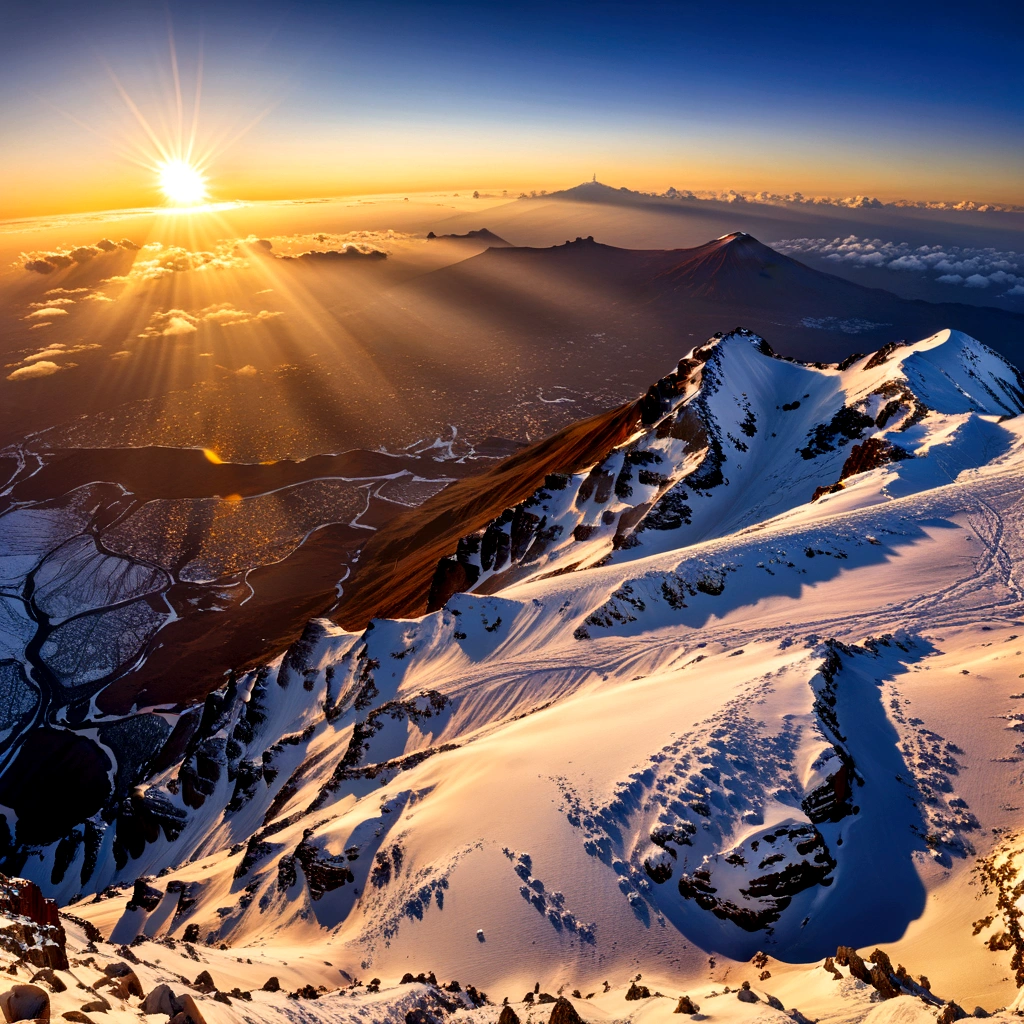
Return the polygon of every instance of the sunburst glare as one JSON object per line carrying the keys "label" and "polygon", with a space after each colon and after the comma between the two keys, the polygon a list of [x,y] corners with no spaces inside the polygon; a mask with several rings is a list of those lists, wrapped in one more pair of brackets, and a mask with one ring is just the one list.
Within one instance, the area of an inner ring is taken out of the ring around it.
{"label": "sunburst glare", "polygon": [[182,159],[173,159],[162,162],[158,169],[159,188],[171,203],[181,206],[191,206],[203,203],[207,197],[207,182],[201,170]]}

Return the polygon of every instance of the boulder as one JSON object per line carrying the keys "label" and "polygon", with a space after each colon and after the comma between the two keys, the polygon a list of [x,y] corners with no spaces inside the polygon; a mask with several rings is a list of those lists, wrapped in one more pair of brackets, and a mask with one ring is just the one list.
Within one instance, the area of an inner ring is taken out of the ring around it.
{"label": "boulder", "polygon": [[557,998],[545,992],[537,995],[537,1004],[547,1004],[556,1003]]}
{"label": "boulder", "polygon": [[53,993],[60,993],[67,990],[67,986],[61,978],[56,974],[52,968],[44,968],[36,973],[31,980],[33,983],[44,982]]}
{"label": "boulder", "polygon": [[945,1004],[938,1014],[936,1019],[938,1024],[952,1024],[956,1021],[965,1018],[967,1015],[963,1008],[953,1001],[951,1001]]}
{"label": "boulder", "polygon": [[139,978],[128,964],[121,962],[116,962],[103,967],[105,978],[100,980],[94,987],[98,989],[104,985],[109,986],[111,991],[121,999],[126,1000],[131,996],[142,999],[145,993]]}
{"label": "boulder", "polygon": [[207,1024],[205,1017],[201,1011],[197,1002],[190,994],[185,993],[178,998],[178,1004],[180,1008],[179,1014],[176,1014],[175,1019],[183,1014],[195,1024]]}
{"label": "boulder", "polygon": [[632,1001],[649,998],[651,994],[648,986],[639,986],[634,980],[631,984],[625,996],[626,1001]]}
{"label": "boulder", "polygon": [[48,992],[40,986],[29,984],[16,984],[0,995],[0,1009],[7,1024],[19,1021],[36,1020],[50,1020],[50,1004]]}
{"label": "boulder", "polygon": [[564,997],[559,997],[553,1006],[549,1020],[549,1024],[584,1024],[584,1023],[572,1003]]}
{"label": "boulder", "polygon": [[766,1000],[771,1007],[780,1011],[785,1012],[785,1008],[781,1001],[776,997],[772,995],[766,995]]}
{"label": "boulder", "polygon": [[744,981],[741,987],[737,992],[737,996],[738,1000],[748,1003],[755,1003],[760,1001],[759,996],[754,992],[750,988],[749,982]]}
{"label": "boulder", "polygon": [[178,1007],[176,998],[170,987],[165,984],[159,984],[148,993],[142,1003],[140,1009],[145,1014],[164,1014],[171,1018],[176,1014]]}
{"label": "boulder", "polygon": [[193,984],[195,988],[203,992],[211,992],[217,989],[210,974],[207,970],[203,970],[196,978]]}
{"label": "boulder", "polygon": [[278,977],[276,976],[271,976],[264,984],[262,987],[262,991],[271,992],[278,992],[282,989]]}
{"label": "boulder", "polygon": [[688,995],[684,995],[679,998],[677,1006],[673,1012],[683,1014],[693,1014],[699,1012],[699,1005],[694,1003]]}
{"label": "boulder", "polygon": [[74,1024],[95,1024],[85,1013],[78,1010],[65,1011],[61,1016]]}

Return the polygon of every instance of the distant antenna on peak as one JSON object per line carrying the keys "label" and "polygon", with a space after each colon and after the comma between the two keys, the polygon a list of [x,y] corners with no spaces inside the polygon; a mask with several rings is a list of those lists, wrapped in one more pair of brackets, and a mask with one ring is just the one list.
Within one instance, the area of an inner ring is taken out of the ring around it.
{"label": "distant antenna on peak", "polygon": [[592,180],[595,184],[596,182],[596,172],[594,172]]}

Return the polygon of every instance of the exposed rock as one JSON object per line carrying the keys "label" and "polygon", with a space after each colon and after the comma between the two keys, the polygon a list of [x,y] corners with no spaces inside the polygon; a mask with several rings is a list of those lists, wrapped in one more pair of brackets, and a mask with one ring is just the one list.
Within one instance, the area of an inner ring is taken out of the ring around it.
{"label": "exposed rock", "polygon": [[7,1024],[13,1024],[18,1021],[37,1020],[49,1021],[50,1015],[50,1005],[49,996],[43,988],[29,984],[16,984],[0,995],[0,1007]]}
{"label": "exposed rock", "polygon": [[688,1014],[693,1014],[699,1012],[699,1005],[694,1003],[687,994],[680,997],[676,1007],[673,1013]]}
{"label": "exposed rock", "polygon": [[53,900],[45,898],[37,885],[27,880],[0,875],[0,915],[11,920],[0,928],[0,948],[21,958],[38,968],[68,969],[65,930],[60,922],[57,903]]}
{"label": "exposed rock", "polygon": [[196,978],[193,984],[199,990],[205,992],[215,991],[216,986],[209,972],[204,969]]}
{"label": "exposed rock", "polygon": [[835,963],[832,957],[826,957],[823,965],[823,969],[831,973],[836,981],[842,980],[843,976],[841,972],[836,968]]}
{"label": "exposed rock", "polygon": [[759,996],[750,989],[750,985],[748,981],[744,981],[737,993],[738,1000],[748,1003],[755,1003],[760,1001]]}
{"label": "exposed rock", "polygon": [[33,983],[44,982],[50,989],[53,993],[60,993],[66,991],[67,987],[61,978],[50,968],[44,968],[32,976],[31,980]]}
{"label": "exposed rock", "polygon": [[[262,991],[271,992],[277,992],[281,990],[280,982],[277,976],[272,976],[266,981],[262,987]],[[406,983],[404,977],[402,983]]]}
{"label": "exposed rock", "polygon": [[96,988],[106,985],[121,999],[126,999],[130,996],[143,998],[144,990],[138,977],[129,965],[121,962],[106,965],[103,969],[106,978],[97,983]]}
{"label": "exposed rock", "polygon": [[953,1024],[953,1022],[967,1017],[966,1012],[955,1001],[949,1001],[939,1012],[936,1019],[938,1024]]}
{"label": "exposed rock", "polygon": [[131,910],[140,908],[147,912],[154,911],[163,898],[164,893],[158,889],[150,885],[145,878],[141,877],[135,882],[132,898],[125,908]]}
{"label": "exposed rock", "polygon": [[631,1001],[650,998],[651,994],[648,987],[638,985],[634,980],[631,984],[625,996],[626,1001]]}
{"label": "exposed rock", "polygon": [[520,1019],[511,1006],[506,1004],[503,1008],[499,1016],[497,1024],[520,1024]]}
{"label": "exposed rock", "polygon": [[187,924],[182,936],[183,941],[187,943],[195,942],[199,942],[199,925],[196,923]]}
{"label": "exposed rock", "polygon": [[766,995],[766,1000],[771,1007],[780,1011],[785,1011],[785,1008],[781,1001],[776,997],[772,995]]}
{"label": "exposed rock", "polygon": [[571,1002],[564,997],[559,997],[552,1009],[551,1015],[549,1019],[549,1024],[585,1024]]}
{"label": "exposed rock", "polygon": [[871,975],[864,961],[855,950],[850,947],[840,946],[837,950],[835,961],[838,965],[848,967],[852,976],[866,983],[871,983]]}
{"label": "exposed rock", "polygon": [[177,1011],[177,1000],[171,988],[165,984],[159,984],[148,993],[142,1003],[140,1009],[145,1014],[155,1014],[160,1013],[165,1014],[169,1017],[173,1017]]}
{"label": "exposed rock", "polygon": [[980,1006],[976,1006],[972,1015],[976,1018],[987,1018],[991,1016],[984,1008]]}
{"label": "exposed rock", "polygon": [[65,1019],[76,1024],[95,1024],[85,1013],[78,1010],[64,1011],[61,1016]]}
{"label": "exposed rock", "polygon": [[549,994],[549,993],[544,992],[537,995],[537,1004],[549,1004],[554,1003],[558,1000],[556,997]]}
{"label": "exposed rock", "polygon": [[178,998],[178,1003],[181,1009],[174,1019],[183,1014],[187,1018],[191,1019],[196,1024],[207,1024],[206,1018],[201,1011],[197,1002],[190,994],[185,993]]}
{"label": "exposed rock", "polygon": [[896,997],[902,994],[900,988],[893,981],[889,972],[876,962],[870,972],[870,981],[872,985],[883,999],[888,999]]}

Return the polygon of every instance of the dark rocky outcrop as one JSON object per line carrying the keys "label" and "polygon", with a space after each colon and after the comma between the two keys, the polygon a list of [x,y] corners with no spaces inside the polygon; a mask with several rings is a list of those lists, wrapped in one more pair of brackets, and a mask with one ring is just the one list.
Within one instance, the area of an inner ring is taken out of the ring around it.
{"label": "dark rocky outcrop", "polygon": [[506,1004],[503,1008],[499,1016],[497,1024],[520,1024],[520,1019],[511,1006]]}
{"label": "dark rocky outcrop", "polygon": [[549,1020],[549,1024],[584,1024],[582,1019],[571,1002],[564,997],[559,997],[553,1006]]}
{"label": "dark rocky outcrop", "polygon": [[13,1024],[20,1021],[48,1021],[50,1017],[50,1003],[48,993],[39,986],[28,984],[15,984],[5,992],[0,993],[0,1009],[7,1024]]}
{"label": "dark rocky outcrop", "polygon": [[740,1001],[748,1003],[755,1003],[760,1001],[760,997],[755,992],[751,990],[750,985],[748,981],[744,981],[737,993],[737,997]]}
{"label": "dark rocky outcrop", "polygon": [[60,921],[57,903],[53,900],[45,898],[37,885],[27,880],[0,875],[0,914],[11,922],[0,927],[0,947],[38,968],[66,970],[68,966],[65,931]]}
{"label": "dark rocky outcrop", "polygon": [[625,996],[626,1001],[632,1001],[650,998],[651,994],[648,987],[639,985],[634,980],[631,984]]}
{"label": "dark rocky outcrop", "polygon": [[673,1013],[688,1014],[693,1014],[699,1012],[699,1005],[693,1002],[687,994],[680,997],[676,1007]]}

